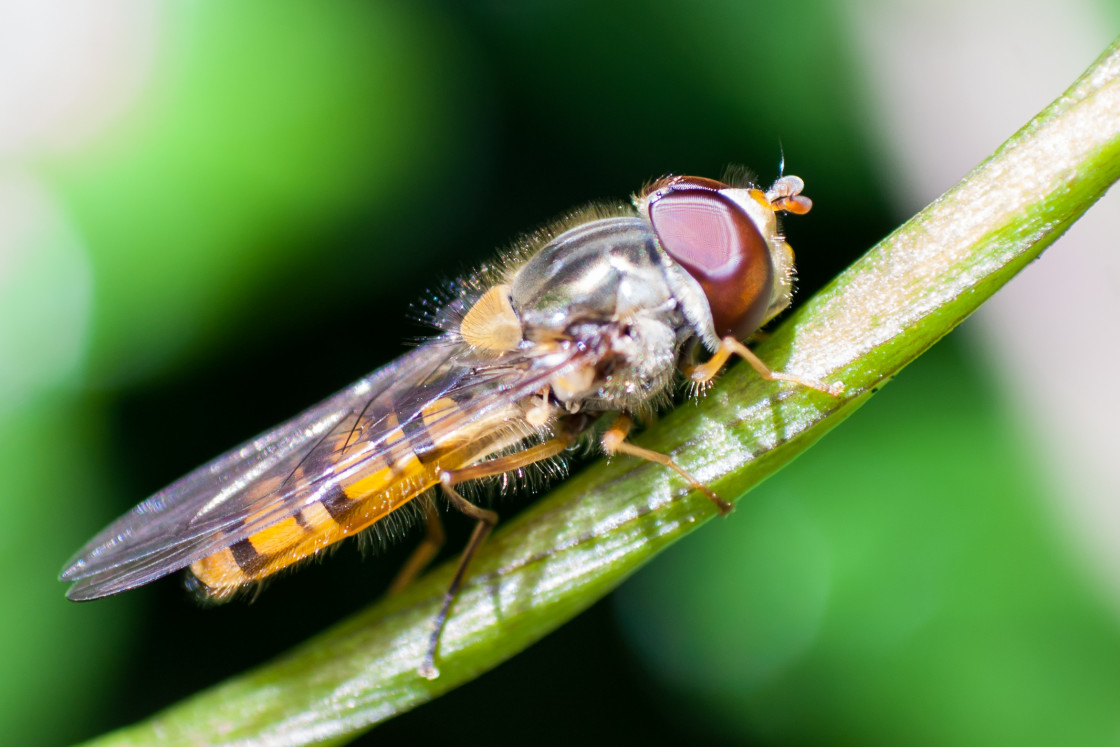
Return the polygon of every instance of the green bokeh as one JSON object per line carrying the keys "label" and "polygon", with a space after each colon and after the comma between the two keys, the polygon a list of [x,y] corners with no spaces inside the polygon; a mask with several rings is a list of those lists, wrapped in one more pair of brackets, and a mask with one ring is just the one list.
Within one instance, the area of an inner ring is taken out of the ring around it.
{"label": "green bokeh", "polygon": [[[387,4],[228,4],[212,3],[167,6],[153,76],[140,101],[100,140],[74,156],[51,165],[52,181],[89,246],[96,283],[90,367],[92,378],[136,378],[222,329],[277,280],[306,266],[312,238],[347,220],[383,218],[406,202],[447,155],[453,122],[469,127],[455,93],[459,70],[451,67],[455,40],[423,12]],[[371,267],[397,265],[390,246],[366,260]],[[313,289],[305,298],[288,298],[288,306],[322,299]]]}
{"label": "green bokeh", "polygon": [[[113,686],[122,663],[117,660],[125,652],[124,643],[138,621],[103,607],[77,617],[52,580],[64,560],[83,539],[84,527],[100,519],[95,507],[108,493],[107,479],[97,453],[99,409],[95,404],[55,391],[53,398],[23,409],[9,409],[0,420],[0,451],[4,477],[3,498],[0,502],[0,563],[4,569],[5,614],[0,617],[0,655],[4,663],[0,684],[0,722],[4,727],[5,739],[20,744],[50,743],[75,734],[68,726],[91,718]],[[52,703],[65,705],[65,718],[53,716]],[[115,611],[136,609],[131,600]]]}

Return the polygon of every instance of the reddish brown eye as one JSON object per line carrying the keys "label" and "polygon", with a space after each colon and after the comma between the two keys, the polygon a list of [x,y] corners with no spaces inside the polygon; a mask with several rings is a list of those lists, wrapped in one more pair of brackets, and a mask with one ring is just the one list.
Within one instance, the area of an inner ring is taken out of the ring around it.
{"label": "reddish brown eye", "polygon": [[659,179],[646,187],[642,193],[643,198],[660,191],[694,188],[716,191],[727,188],[726,184],[710,178],[683,175],[671,175]]}
{"label": "reddish brown eye", "polygon": [[764,238],[748,215],[729,198],[719,192],[698,188],[673,190],[649,204],[649,217],[663,249],[700,283],[708,299],[717,333],[721,336],[731,335],[744,340],[759,327],[770,302],[773,272],[769,251]]}

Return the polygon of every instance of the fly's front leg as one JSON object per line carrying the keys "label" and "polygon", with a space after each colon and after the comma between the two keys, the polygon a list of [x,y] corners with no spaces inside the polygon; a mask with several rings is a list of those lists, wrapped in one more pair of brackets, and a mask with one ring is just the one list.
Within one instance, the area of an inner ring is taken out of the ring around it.
{"label": "fly's front leg", "polygon": [[471,537],[459,560],[457,568],[435,619],[424,661],[418,671],[426,679],[434,679],[440,675],[434,662],[441,634],[444,628],[452,605],[461,587],[471,560],[498,521],[498,513],[477,506],[467,500],[453,487],[457,484],[486,477],[495,476],[520,469],[536,462],[556,456],[573,443],[573,435],[567,433],[519,452],[459,469],[441,471],[439,475],[441,489],[454,508],[477,521]]}
{"label": "fly's front leg", "polygon": [[621,414],[601,437],[601,445],[605,452],[610,455],[621,453],[633,456],[668,467],[676,472],[687,481],[691,488],[701,491],[717,508],[720,514],[725,516],[732,511],[732,505],[721,498],[713,491],[695,478],[667,455],[637,446],[625,440],[634,423],[628,415]]}
{"label": "fly's front leg", "polygon": [[814,379],[773,371],[745,345],[733,337],[729,336],[722,339],[718,348],[711,358],[702,364],[687,366],[682,370],[690,381],[701,386],[707,385],[727,362],[732,355],[737,355],[747,361],[761,377],[767,380],[788,382],[816,390],[834,397],[840,396],[844,390],[844,384],[837,382],[831,384]]}

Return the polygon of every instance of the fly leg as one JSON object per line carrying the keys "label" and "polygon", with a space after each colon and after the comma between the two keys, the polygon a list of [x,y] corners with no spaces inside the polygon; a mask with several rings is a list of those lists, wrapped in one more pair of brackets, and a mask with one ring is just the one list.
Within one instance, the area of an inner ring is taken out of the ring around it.
{"label": "fly leg", "polygon": [[722,339],[718,348],[711,358],[702,364],[686,366],[683,371],[690,381],[701,386],[708,384],[733,355],[737,355],[747,361],[761,377],[767,380],[790,382],[819,391],[834,397],[840,396],[844,390],[843,384],[838,382],[830,384],[814,379],[773,371],[745,345],[730,335]]}
{"label": "fly leg", "polygon": [[473,556],[498,521],[498,513],[475,506],[460,495],[453,487],[455,481],[454,472],[444,471],[441,475],[441,488],[455,508],[470,517],[476,519],[476,524],[468,543],[462,554],[451,582],[433,624],[433,628],[424,661],[418,671],[422,677],[431,680],[439,677],[439,672],[434,663],[436,650],[452,604],[459,590]]}
{"label": "fly leg", "polygon": [[434,504],[430,503],[425,508],[424,513],[426,533],[424,538],[415,549],[389,586],[387,593],[392,594],[398,593],[408,586],[423,571],[439,552],[446,540],[446,536],[436,508]]}
{"label": "fly leg", "polygon": [[632,418],[624,414],[620,414],[611,426],[606,430],[601,438],[601,445],[605,452],[610,455],[621,453],[633,456],[668,467],[684,478],[692,489],[701,491],[716,507],[721,515],[728,515],[734,507],[685,470],[667,455],[640,447],[625,440],[633,424]]}
{"label": "fly leg", "polygon": [[441,471],[439,475],[441,488],[453,507],[476,521],[475,528],[462,554],[451,582],[444,596],[441,607],[435,619],[424,661],[419,670],[420,675],[428,679],[434,679],[440,675],[434,663],[440,637],[446,623],[450,609],[459,591],[472,558],[498,521],[498,513],[477,506],[467,500],[455,489],[454,485],[471,480],[500,475],[558,455],[571,445],[574,439],[573,435],[565,434],[518,452],[459,469]]}

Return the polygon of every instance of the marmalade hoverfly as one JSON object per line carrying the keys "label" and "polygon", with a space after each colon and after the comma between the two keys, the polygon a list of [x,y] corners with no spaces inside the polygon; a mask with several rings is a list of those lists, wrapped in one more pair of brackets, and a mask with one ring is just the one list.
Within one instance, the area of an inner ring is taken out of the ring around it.
{"label": "marmalade hoverfly", "polygon": [[811,206],[799,177],[783,176],[764,192],[744,177],[704,178],[670,175],[648,185],[627,204],[594,204],[520,240],[504,257],[462,281],[448,302],[429,316],[441,334],[282,425],[239,446],[156,493],[97,535],[67,565],[59,578],[73,583],[66,596],[73,600],[89,600],[122,592],[186,568],[188,586],[204,598],[223,599],[349,536],[402,517],[426,519],[429,534],[392,585],[396,590],[417,575],[434,555],[442,534],[434,502],[425,497],[437,488],[450,505],[477,522],[434,623],[421,674],[434,678],[438,638],[472,557],[499,517],[463,497],[455,486],[555,462],[580,441],[596,437],[604,452],[651,460],[672,469],[726,514],[732,507],[669,458],[626,441],[633,421],[668,403],[677,374],[698,388],[707,385],[733,354],[743,357],[762,377],[801,384],[837,396],[843,387],[770,371],[742,342],[790,303],[794,255],[778,228],[777,213],[805,214]]}

